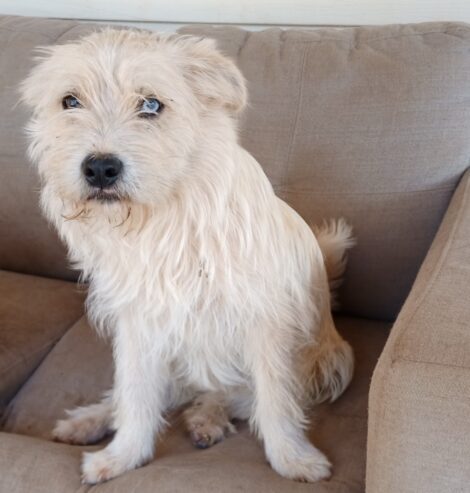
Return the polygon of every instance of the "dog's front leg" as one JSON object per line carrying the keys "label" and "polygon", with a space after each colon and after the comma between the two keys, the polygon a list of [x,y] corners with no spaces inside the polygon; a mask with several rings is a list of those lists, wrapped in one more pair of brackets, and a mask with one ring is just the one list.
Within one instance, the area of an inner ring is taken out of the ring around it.
{"label": "dog's front leg", "polygon": [[296,352],[289,329],[287,323],[285,329],[267,325],[259,328],[256,334],[257,340],[251,347],[253,377],[255,393],[255,403],[251,421],[259,435],[263,439],[266,456],[274,470],[285,477],[300,481],[312,482],[330,477],[330,464],[327,458],[309,442],[304,430],[307,422],[302,406],[304,389],[294,373]]}
{"label": "dog's front leg", "polygon": [[165,398],[168,386],[168,371],[155,349],[155,341],[150,345],[148,339],[138,332],[139,327],[121,320],[118,324],[114,340],[115,382],[113,393],[114,415],[114,427],[117,431],[113,439],[105,449],[97,452],[84,454],[82,464],[82,482],[93,484],[111,479],[127,471],[138,467],[150,460],[153,454],[156,434],[164,427],[163,413],[166,406]]}

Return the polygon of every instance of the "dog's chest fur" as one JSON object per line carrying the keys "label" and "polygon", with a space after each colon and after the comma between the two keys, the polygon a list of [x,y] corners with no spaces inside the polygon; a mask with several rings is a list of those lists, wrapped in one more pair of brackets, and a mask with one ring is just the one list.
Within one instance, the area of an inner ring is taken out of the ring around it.
{"label": "dog's chest fur", "polygon": [[[253,334],[261,327],[272,326],[274,331],[282,317],[285,331],[291,326],[305,334],[311,330],[314,315],[311,287],[315,282],[312,276],[315,245],[309,228],[291,209],[274,195],[265,178],[259,180],[259,169],[255,168],[253,177],[245,176],[245,184],[217,212],[202,210],[192,215],[176,202],[162,214],[134,207],[128,218],[124,205],[113,221],[104,215],[94,217],[92,212],[89,220],[71,221],[60,229],[70,248],[72,259],[90,280],[88,311],[97,328],[113,331],[124,320],[128,320],[137,337],[147,339],[149,348],[172,362],[174,374],[189,383],[196,382],[201,388],[215,388],[219,385],[240,385],[248,376],[246,355],[250,353],[247,341],[253,344]],[[256,183],[259,190],[250,190],[246,183]]]}
{"label": "dog's chest fur", "polygon": [[171,360],[173,376],[202,389],[213,389],[223,385],[240,385],[247,379],[243,359],[246,330],[253,329],[256,309],[253,305],[254,298],[247,288],[249,269],[244,269],[236,260],[237,255],[222,251],[218,243],[223,240],[206,231],[204,245],[198,244],[192,231],[183,235],[185,227],[175,228],[172,237],[161,240],[163,230],[169,231],[173,227],[168,223],[159,231],[141,231],[137,234],[124,235],[120,229],[112,226],[98,234],[89,232],[89,225],[85,225],[88,241],[72,242],[81,247],[75,251],[75,261],[91,280],[88,301],[88,312],[97,328],[112,334],[120,318],[131,319],[136,336],[147,338],[149,347],[155,348],[161,356]]}

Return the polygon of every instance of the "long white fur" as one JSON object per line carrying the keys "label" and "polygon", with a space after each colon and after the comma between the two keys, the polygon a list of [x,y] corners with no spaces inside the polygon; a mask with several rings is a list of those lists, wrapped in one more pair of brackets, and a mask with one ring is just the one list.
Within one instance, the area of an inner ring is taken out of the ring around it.
{"label": "long white fur", "polygon": [[[99,331],[112,336],[116,369],[112,395],[92,409],[100,426],[89,435],[102,435],[107,427],[118,430],[107,448],[84,456],[82,471],[84,483],[104,481],[147,462],[152,457],[155,437],[165,425],[164,411],[190,401],[201,393],[223,393],[229,417],[248,418],[262,440],[272,468],[287,477],[311,482],[330,476],[330,462],[308,440],[303,432],[308,422],[305,411],[310,402],[339,396],[351,379],[353,362],[351,347],[337,334],[331,315],[329,285],[323,254],[313,232],[296,212],[276,196],[260,165],[237,142],[236,117],[246,103],[245,81],[233,63],[218,52],[210,40],[127,31],[105,30],[73,43],[48,48],[22,87],[23,100],[34,110],[29,126],[31,159],[37,164],[42,183],[41,203],[45,213],[68,246],[71,260],[90,284],[87,306],[90,317]],[[122,200],[105,204],[88,198],[90,191],[79,169],[87,154],[114,153],[124,162],[124,174],[115,189]],[[350,231],[339,225],[329,232],[325,255],[343,270],[343,255],[350,242]],[[135,112],[139,97],[155,95],[166,107],[155,120],[140,119]],[[68,425],[59,422],[55,435],[68,442],[78,427],[90,424],[90,409],[70,415]],[[78,96],[84,108],[63,111],[60,100],[70,92]]]}

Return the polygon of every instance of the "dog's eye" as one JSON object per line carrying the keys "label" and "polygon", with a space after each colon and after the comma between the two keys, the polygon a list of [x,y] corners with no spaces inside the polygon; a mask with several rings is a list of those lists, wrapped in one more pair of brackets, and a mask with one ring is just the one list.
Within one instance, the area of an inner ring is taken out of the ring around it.
{"label": "dog's eye", "polygon": [[160,113],[163,108],[163,104],[157,99],[153,97],[144,98],[140,103],[138,107],[139,117],[151,117],[155,116]]}
{"label": "dog's eye", "polygon": [[83,106],[82,105],[77,97],[73,95],[68,95],[64,97],[62,101],[62,105],[64,109],[73,109],[80,108]]}

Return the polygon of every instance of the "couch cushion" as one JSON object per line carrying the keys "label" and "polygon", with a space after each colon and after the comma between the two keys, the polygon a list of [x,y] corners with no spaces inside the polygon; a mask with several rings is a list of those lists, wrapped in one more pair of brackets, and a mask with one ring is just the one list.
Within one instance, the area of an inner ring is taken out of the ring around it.
{"label": "couch cushion", "polygon": [[9,400],[38,365],[51,348],[62,335],[83,313],[84,292],[79,292],[76,284],[68,282],[20,274],[0,270],[0,413]]}
{"label": "couch cushion", "polygon": [[82,317],[73,326],[60,340],[31,378],[26,382],[8,408],[4,425],[5,430],[49,439],[55,420],[62,416],[65,409],[93,402],[99,400],[103,391],[111,387],[113,369],[111,351],[105,341],[99,338],[86,322],[86,317]]}
{"label": "couch cushion", "polygon": [[[337,319],[338,328],[354,347],[357,361],[357,366],[352,385],[337,402],[320,406],[314,413],[314,425],[310,433],[312,440],[327,454],[334,464],[333,478],[329,481],[311,485],[290,482],[278,476],[267,465],[261,445],[251,436],[245,424],[238,424],[239,433],[210,449],[202,451],[193,448],[179,423],[177,416],[172,419],[173,424],[157,449],[157,459],[145,467],[98,487],[98,491],[180,492],[233,491],[286,492],[323,492],[362,493],[364,489],[366,436],[367,428],[367,399],[370,377],[388,333],[388,325],[383,323],[342,317]],[[82,318],[61,340],[12,402],[5,429],[15,434],[4,434],[0,439],[0,465],[6,490],[10,493],[27,493],[33,484],[35,493],[55,491],[74,492],[79,488],[79,447],[51,443],[48,439],[55,420],[64,416],[64,409],[96,401],[111,382],[111,360],[109,348],[95,336]],[[54,491],[45,478],[50,474],[54,476]],[[35,438],[25,437],[32,434]]]}

